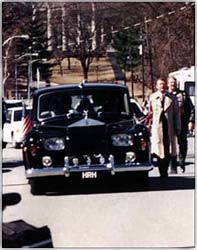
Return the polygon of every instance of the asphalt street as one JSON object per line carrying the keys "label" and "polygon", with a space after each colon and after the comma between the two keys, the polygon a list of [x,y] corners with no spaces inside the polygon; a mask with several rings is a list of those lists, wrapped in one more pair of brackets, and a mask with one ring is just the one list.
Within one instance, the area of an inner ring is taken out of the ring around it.
{"label": "asphalt street", "polygon": [[21,149],[15,149],[8,147],[3,150],[2,179],[3,185],[2,189],[3,193],[13,192],[17,192],[21,195],[22,201],[16,205],[8,207],[3,213],[3,221],[5,222],[22,219],[31,224],[37,226],[48,225],[51,231],[54,245],[54,247],[106,247],[110,248],[117,247],[124,248],[139,247],[145,247],[149,248],[156,247],[165,247],[169,248],[174,247],[194,247],[195,243],[195,204],[194,193],[195,187],[194,170],[194,138],[189,138],[189,146],[187,159],[186,172],[182,173],[178,168],[178,175],[172,175],[166,180],[160,180],[157,167],[149,173],[149,187],[144,189],[127,185],[121,182],[114,185],[102,182],[98,184],[90,183],[87,185],[79,185],[76,183],[54,193],[50,193],[43,196],[34,196],[30,194],[30,188],[25,177]]}

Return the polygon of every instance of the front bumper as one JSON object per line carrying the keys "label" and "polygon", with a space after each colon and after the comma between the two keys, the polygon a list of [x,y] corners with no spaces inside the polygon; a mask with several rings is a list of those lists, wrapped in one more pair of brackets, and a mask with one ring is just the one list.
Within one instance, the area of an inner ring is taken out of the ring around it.
{"label": "front bumper", "polygon": [[64,176],[68,178],[71,175],[75,173],[94,172],[108,172],[112,174],[110,175],[113,175],[119,172],[136,172],[141,171],[139,172],[146,171],[150,171],[153,169],[153,165],[150,163],[138,163],[118,164],[107,163],[109,164],[97,165],[84,165],[68,167],[67,166],[63,167],[60,167],[56,168],[52,167],[36,169],[33,168],[26,170],[26,177],[29,178],[43,177],[56,176]]}

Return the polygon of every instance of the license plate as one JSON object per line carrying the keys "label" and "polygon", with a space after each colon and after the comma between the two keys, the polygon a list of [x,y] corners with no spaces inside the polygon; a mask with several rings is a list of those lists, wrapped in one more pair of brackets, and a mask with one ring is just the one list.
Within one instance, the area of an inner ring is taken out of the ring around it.
{"label": "license plate", "polygon": [[89,171],[85,172],[82,172],[82,179],[96,178],[97,178],[97,172],[95,171],[92,172],[91,170],[91,172]]}

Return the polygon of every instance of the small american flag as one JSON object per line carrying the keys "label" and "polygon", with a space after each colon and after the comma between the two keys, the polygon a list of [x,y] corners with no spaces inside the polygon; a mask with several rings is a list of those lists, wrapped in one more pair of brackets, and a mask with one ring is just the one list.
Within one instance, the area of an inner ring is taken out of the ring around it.
{"label": "small american flag", "polygon": [[23,133],[22,131],[24,138],[28,132],[29,132],[32,127],[32,123],[30,114],[27,114],[23,119]]}
{"label": "small american flag", "polygon": [[29,132],[33,125],[32,124],[31,115],[31,111],[29,109],[28,110],[24,104],[23,106],[23,113],[22,115],[23,119],[22,117],[23,125],[22,132],[24,139],[26,135]]}
{"label": "small american flag", "polygon": [[143,116],[138,119],[137,120],[138,123],[143,124],[147,127],[150,128],[152,123],[152,114],[153,116],[152,112],[149,112],[147,115]]}

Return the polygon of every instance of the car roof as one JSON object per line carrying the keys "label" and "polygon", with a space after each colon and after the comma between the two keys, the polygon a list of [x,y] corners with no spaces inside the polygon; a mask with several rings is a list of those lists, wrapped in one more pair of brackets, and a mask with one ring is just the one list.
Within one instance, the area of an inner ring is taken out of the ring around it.
{"label": "car roof", "polygon": [[76,84],[72,83],[74,84],[65,84],[57,86],[43,88],[35,91],[35,95],[38,94],[44,94],[46,92],[52,92],[56,90],[61,90],[68,89],[72,90],[84,88],[111,88],[118,89],[127,90],[128,88],[128,87],[122,84],[108,83],[90,83]]}
{"label": "car roof", "polygon": [[7,104],[15,104],[22,103],[22,100],[10,99],[4,99],[4,102]]}
{"label": "car roof", "polygon": [[[7,109],[12,111],[13,110],[14,111],[23,110],[23,107],[11,107],[13,108],[9,108]],[[26,107],[26,109],[32,109],[30,107]]]}
{"label": "car roof", "polygon": [[24,108],[22,107],[11,107],[13,108],[8,108],[8,110],[14,110],[12,111],[18,110],[22,110]]}

